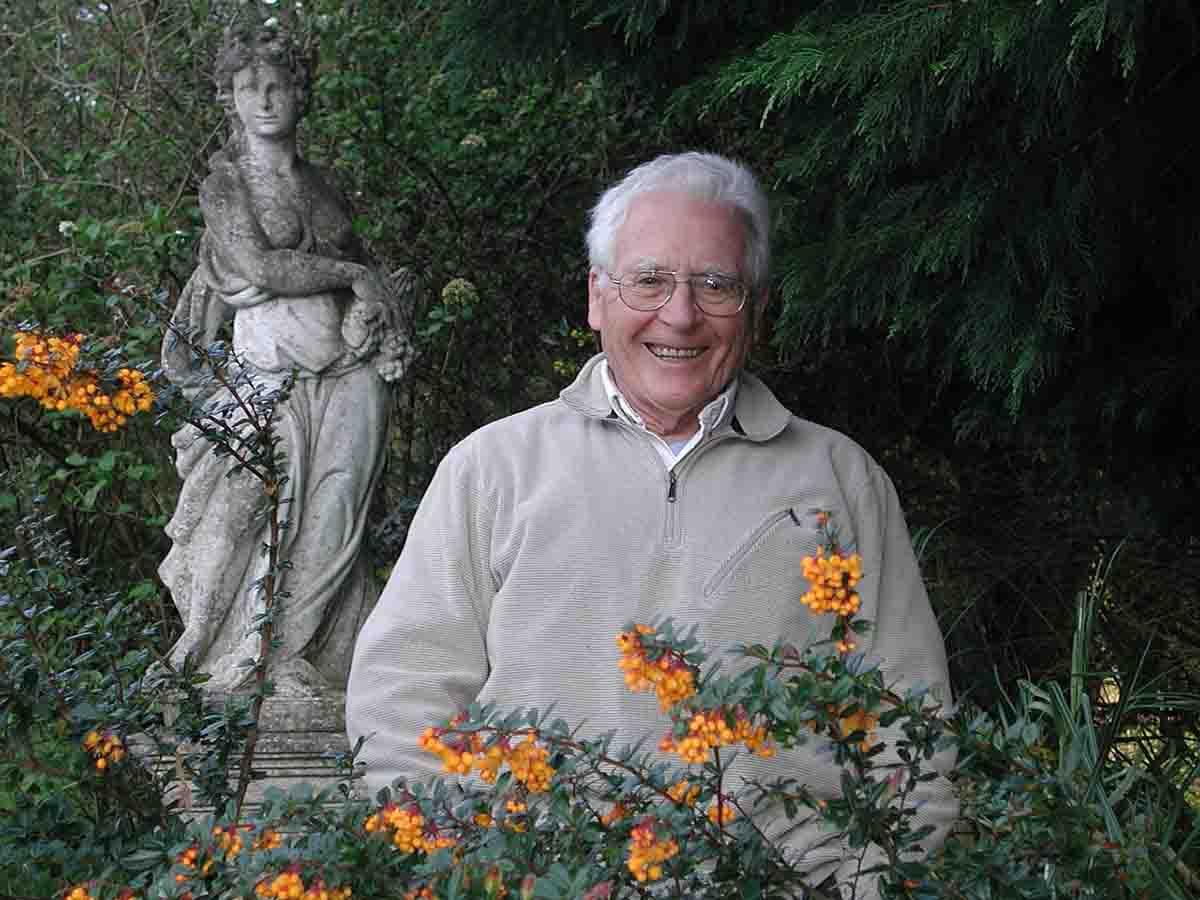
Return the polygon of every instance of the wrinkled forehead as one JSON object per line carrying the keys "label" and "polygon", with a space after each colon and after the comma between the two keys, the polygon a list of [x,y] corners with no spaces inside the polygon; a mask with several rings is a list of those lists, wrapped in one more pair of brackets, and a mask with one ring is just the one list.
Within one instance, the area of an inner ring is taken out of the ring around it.
{"label": "wrinkled forehead", "polygon": [[738,274],[745,260],[747,232],[743,218],[735,207],[682,191],[660,190],[640,194],[631,201],[623,220],[616,230],[613,262],[622,270],[630,267]]}

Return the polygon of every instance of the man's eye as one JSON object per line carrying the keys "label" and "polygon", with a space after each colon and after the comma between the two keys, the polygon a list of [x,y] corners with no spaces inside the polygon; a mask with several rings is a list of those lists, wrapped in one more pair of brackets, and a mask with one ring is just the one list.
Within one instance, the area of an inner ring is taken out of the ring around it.
{"label": "man's eye", "polygon": [[634,285],[640,288],[656,288],[662,286],[666,281],[665,277],[654,271],[636,273],[633,277],[633,281]]}
{"label": "man's eye", "polygon": [[732,292],[735,286],[735,281],[723,275],[711,273],[708,273],[701,276],[701,286],[704,290],[717,293]]}

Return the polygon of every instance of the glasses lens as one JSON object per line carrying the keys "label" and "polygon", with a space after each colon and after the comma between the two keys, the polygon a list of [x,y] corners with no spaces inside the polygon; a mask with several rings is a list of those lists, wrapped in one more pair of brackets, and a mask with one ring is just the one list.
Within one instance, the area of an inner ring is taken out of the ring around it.
{"label": "glasses lens", "polygon": [[[621,299],[630,308],[641,311],[651,311],[659,309],[667,303],[676,286],[676,273],[654,270],[636,270],[625,273],[615,280]],[[716,316],[733,316],[742,309],[746,298],[746,290],[738,279],[717,273],[704,273],[691,276],[687,280],[691,288],[692,299],[704,313]]]}
{"label": "glasses lens", "polygon": [[741,310],[745,297],[745,291],[740,281],[731,277],[713,273],[708,273],[694,276],[690,279],[695,300],[701,309],[708,314],[719,316],[733,315]]}
{"label": "glasses lens", "polygon": [[619,278],[619,289],[622,299],[632,308],[646,311],[656,309],[663,305],[673,289],[674,283],[673,276],[652,270],[628,272]]}

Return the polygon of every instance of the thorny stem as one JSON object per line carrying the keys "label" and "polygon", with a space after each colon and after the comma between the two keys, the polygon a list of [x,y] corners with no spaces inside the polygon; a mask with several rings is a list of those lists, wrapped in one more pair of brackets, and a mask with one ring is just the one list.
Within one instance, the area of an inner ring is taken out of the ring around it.
{"label": "thorny stem", "polygon": [[725,802],[723,793],[724,781],[724,775],[719,747],[713,747],[713,763],[716,774],[716,783],[717,789],[715,798],[717,813],[716,823],[720,838],[723,846],[728,844],[723,813]]}
{"label": "thorny stem", "polygon": [[[268,567],[262,585],[264,605],[260,636],[259,654],[254,669],[255,690],[251,706],[251,719],[253,723],[247,731],[246,741],[239,764],[238,785],[233,820],[235,824],[240,823],[246,795],[251,779],[251,769],[260,732],[258,721],[266,698],[267,667],[274,638],[274,618],[272,614],[275,605],[281,528],[279,482],[273,466],[269,461],[271,471],[262,478],[264,493],[268,499],[269,511]],[[262,432],[267,435],[267,460],[274,461],[274,434],[269,417]]]}
{"label": "thorny stem", "polygon": [[[244,416],[253,434],[261,440],[258,466],[254,462],[255,455],[247,450],[242,435],[225,425],[224,421],[210,411],[188,418],[209,440],[222,446],[244,470],[260,483],[268,504],[267,570],[262,580],[263,607],[259,629],[259,652],[253,668],[254,691],[250,709],[251,724],[246,733],[245,743],[238,764],[238,777],[233,818],[234,825],[241,822],[246,796],[252,777],[252,767],[260,734],[259,721],[267,694],[268,665],[275,635],[274,616],[277,595],[281,533],[280,507],[283,501],[275,451],[277,441],[273,426],[274,412],[278,402],[278,394],[269,399],[265,406],[265,414],[260,406],[249,403],[233,383],[223,367],[210,364],[211,376],[227,392]],[[171,325],[176,337],[196,349],[190,336]]]}

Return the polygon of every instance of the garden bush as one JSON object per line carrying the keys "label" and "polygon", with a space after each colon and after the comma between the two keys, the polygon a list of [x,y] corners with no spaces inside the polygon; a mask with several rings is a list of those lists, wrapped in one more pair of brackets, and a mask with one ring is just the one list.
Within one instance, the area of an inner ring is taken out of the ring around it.
{"label": "garden bush", "polygon": [[[186,414],[155,377],[162,318],[187,276],[200,223],[194,196],[222,130],[208,75],[225,2],[41,2],[0,8],[0,364],[11,365],[12,392],[0,401],[0,704],[0,894],[16,897],[235,896],[352,892],[360,896],[641,896],[786,896],[800,892],[796,873],[739,820],[713,823],[704,804],[725,793],[747,806],[755,795],[716,784],[715,757],[690,769],[698,807],[676,804],[665,759],[607,745],[580,746],[543,711],[474,710],[436,737],[443,746],[507,738],[556,771],[546,791],[533,793],[508,767],[494,786],[397,787],[384,807],[345,791],[275,798],[252,815],[238,803],[254,756],[255,692],[227,708],[206,707],[196,673],[151,668],[179,634],[176,611],[155,577],[176,492],[169,435]],[[1168,526],[1190,520],[1194,464],[1159,473],[1128,428],[1072,471],[1053,433],[1013,420],[1023,442],[956,446],[946,427],[953,409],[970,400],[956,384],[931,397],[927,371],[904,369],[908,345],[869,323],[759,349],[755,366],[793,409],[851,433],[887,464],[905,497],[963,701],[952,717],[934,718],[883,696],[877,676],[825,646],[812,658],[779,657],[785,648],[753,648],[760,684],[693,673],[697,703],[753,709],[774,741],[821,740],[852,781],[843,805],[817,811],[791,786],[796,815],[829,818],[831,831],[891,848],[887,874],[897,893],[915,896],[1176,897],[1197,894],[1196,798],[1195,535]],[[824,228],[789,228],[820,213],[830,181],[811,185],[786,164],[809,117],[837,116],[793,101],[787,127],[759,129],[755,89],[734,105],[703,89],[668,102],[668,89],[695,76],[684,31],[637,45],[672,77],[657,88],[622,63],[612,42],[585,67],[564,56],[479,64],[448,27],[464,4],[313,1],[304,5],[321,43],[321,71],[303,140],[308,155],[334,171],[359,213],[356,226],[381,264],[422,272],[426,289],[416,325],[419,355],[395,402],[392,450],[372,537],[380,572],[396,557],[410,513],[443,451],[480,423],[551,397],[595,347],[584,323],[583,211],[612,176],[656,152],[699,145],[749,158],[777,192],[783,251],[825,240]],[[958,746],[962,828],[932,860],[906,857],[906,820],[873,748],[906,740],[917,757],[939,742]],[[112,401],[137,371],[160,397],[109,432],[96,429],[84,403],[48,408],[30,385],[16,386],[18,332],[76,345],[75,371]],[[174,760],[215,813],[207,820],[163,799],[179,772],[148,769],[135,748]],[[638,639],[647,655],[700,665],[699,650],[658,621]],[[989,15],[983,5],[915,10],[939,28]],[[767,19],[801,14],[745,4],[748,47],[768,37]],[[665,877],[643,885],[629,866],[631,848]],[[694,7],[711,26],[715,4],[658,4],[659,12]],[[1110,461],[1131,460],[1142,476],[1130,487]],[[799,269],[787,282],[791,323],[798,307]],[[1050,3],[1037,15],[1058,21],[1072,11]],[[1036,22],[1019,11],[1013,28],[1036,35]],[[711,28],[709,48],[738,50]],[[861,715],[862,739],[841,723]],[[821,706],[831,683],[845,696]],[[1096,578],[1090,562],[1115,558]],[[625,817],[602,822],[621,801]]]}
{"label": "garden bush", "polygon": [[[254,769],[255,720],[270,689],[267,664],[286,595],[274,591],[273,576],[283,565],[271,540],[258,628],[262,648],[252,691],[218,709],[206,706],[200,675],[154,662],[157,631],[119,597],[98,595],[89,579],[89,561],[72,558],[50,520],[31,516],[18,529],[23,548],[4,551],[0,613],[0,768],[10,814],[0,830],[0,891],[9,896],[88,898],[262,897],[343,900],[349,897],[542,898],[870,896],[876,878],[884,895],[900,897],[1187,897],[1194,889],[1199,825],[1187,789],[1198,773],[1182,751],[1151,772],[1118,751],[1135,736],[1145,708],[1195,714],[1200,697],[1170,694],[1135,673],[1091,672],[1089,652],[1097,608],[1106,601],[1108,568],[1096,572],[1079,596],[1072,673],[1066,684],[1024,682],[992,713],[913,690],[895,694],[883,676],[886,661],[864,659],[856,641],[872,624],[857,615],[861,562],[836,536],[836,521],[823,516],[827,539],[818,557],[801,560],[812,590],[795,601],[829,617],[829,634],[814,645],[731,648],[745,663],[724,675],[679,622],[632,623],[615,638],[613,677],[656,695],[668,731],[656,750],[616,744],[610,736],[585,740],[550,710],[470,709],[412,739],[441,759],[447,777],[430,784],[398,782],[376,799],[357,798],[350,778],[334,789],[271,794],[257,811],[243,802]],[[254,473],[263,487],[264,515],[277,524],[285,503],[270,419],[280,395],[226,380],[252,428],[234,431],[220,416],[191,417],[217,447]],[[794,821],[819,821],[863,863],[840,883],[809,887],[804,865],[759,831],[754,815],[770,805]],[[763,753],[814,741],[840,773],[841,796],[818,798],[800,781],[736,784],[725,771],[734,753]],[[926,853],[910,799],[919,785],[948,775],[963,806],[960,826],[941,849]],[[182,778],[214,812],[201,816],[167,788]],[[147,764],[151,756],[176,760],[166,772]],[[958,766],[942,772],[952,750]]]}

